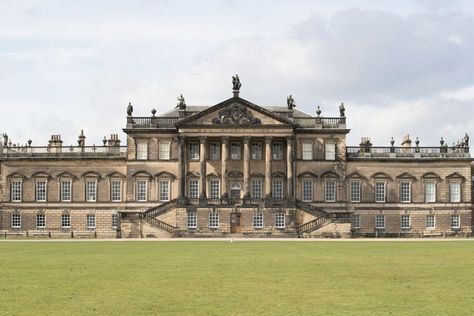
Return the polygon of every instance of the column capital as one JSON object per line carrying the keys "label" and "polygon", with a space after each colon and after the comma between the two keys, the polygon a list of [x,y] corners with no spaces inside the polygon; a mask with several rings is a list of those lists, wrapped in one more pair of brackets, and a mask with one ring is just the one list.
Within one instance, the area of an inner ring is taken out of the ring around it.
{"label": "column capital", "polygon": [[265,137],[265,143],[267,144],[271,144],[271,143],[273,139],[274,138],[270,136],[266,136],[268,137]]}
{"label": "column capital", "polygon": [[251,138],[249,137],[251,136],[243,136],[242,138],[244,142],[244,144],[248,144],[249,143]]}
{"label": "column capital", "polygon": [[201,143],[205,143],[206,142],[208,137],[206,136],[200,136],[199,138]]}
{"label": "column capital", "polygon": [[227,143],[229,142],[230,138],[229,136],[221,136],[221,140],[224,144],[224,142]]}
{"label": "column capital", "polygon": [[292,145],[294,141],[294,136],[287,136],[287,143],[290,145]]}

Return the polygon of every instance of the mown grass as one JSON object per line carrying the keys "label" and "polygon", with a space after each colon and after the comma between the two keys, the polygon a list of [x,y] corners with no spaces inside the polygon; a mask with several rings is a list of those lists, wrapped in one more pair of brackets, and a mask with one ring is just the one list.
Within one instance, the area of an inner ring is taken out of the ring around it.
{"label": "mown grass", "polygon": [[59,314],[116,315],[171,314],[182,315],[318,315],[391,315],[472,315],[474,308],[474,243],[469,241],[457,242],[271,242],[194,242],[178,241],[174,242],[0,242],[0,314],[49,315]]}

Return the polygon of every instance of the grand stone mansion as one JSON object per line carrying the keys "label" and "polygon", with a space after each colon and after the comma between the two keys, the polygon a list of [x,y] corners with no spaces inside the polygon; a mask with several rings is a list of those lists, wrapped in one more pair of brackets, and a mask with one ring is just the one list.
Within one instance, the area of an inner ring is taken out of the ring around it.
{"label": "grand stone mansion", "polygon": [[14,145],[6,134],[0,145],[0,236],[60,238],[103,237],[204,237],[221,236],[284,237],[387,237],[468,236],[472,233],[471,162],[468,135],[456,145],[448,146],[442,139],[439,146],[423,147],[406,137],[398,147],[392,139],[388,147],[374,147],[367,137],[357,146],[346,146],[347,127],[344,105],[340,105],[340,117],[324,117],[318,106],[315,117],[297,110],[292,96],[288,97],[286,106],[269,107],[257,105],[239,97],[241,82],[236,75],[233,79],[233,97],[212,106],[187,106],[182,95],[175,109],[157,117],[154,109],[151,117],[135,117],[132,105],[127,108],[126,146],[122,146],[117,135],[113,135],[98,146],[87,146],[82,132],[79,137],[77,146],[64,146],[60,135],[52,135],[47,146]]}

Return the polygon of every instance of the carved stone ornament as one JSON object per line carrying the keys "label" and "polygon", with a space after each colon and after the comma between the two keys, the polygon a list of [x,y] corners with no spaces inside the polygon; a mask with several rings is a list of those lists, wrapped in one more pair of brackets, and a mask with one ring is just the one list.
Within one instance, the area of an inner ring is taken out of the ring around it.
{"label": "carved stone ornament", "polygon": [[244,126],[256,126],[261,124],[260,119],[253,117],[253,114],[249,111],[248,111],[246,107],[241,105],[236,104],[225,108],[218,113],[219,116],[213,119],[211,123],[221,125]]}

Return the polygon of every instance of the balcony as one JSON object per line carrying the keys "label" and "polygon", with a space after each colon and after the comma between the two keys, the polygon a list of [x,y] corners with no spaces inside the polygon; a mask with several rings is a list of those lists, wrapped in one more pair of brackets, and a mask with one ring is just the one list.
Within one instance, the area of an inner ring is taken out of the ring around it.
{"label": "balcony", "polygon": [[469,147],[410,147],[382,147],[360,146],[355,146],[353,147],[346,147],[346,153],[347,159],[356,158],[366,159],[375,158],[470,158]]}
{"label": "balcony", "polygon": [[106,158],[115,157],[126,158],[127,146],[9,146],[0,148],[0,158]]}
{"label": "balcony", "polygon": [[173,128],[175,123],[180,119],[177,117],[131,117],[131,116],[127,118],[127,128]]}

